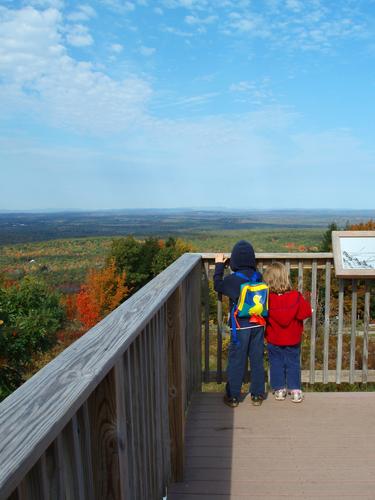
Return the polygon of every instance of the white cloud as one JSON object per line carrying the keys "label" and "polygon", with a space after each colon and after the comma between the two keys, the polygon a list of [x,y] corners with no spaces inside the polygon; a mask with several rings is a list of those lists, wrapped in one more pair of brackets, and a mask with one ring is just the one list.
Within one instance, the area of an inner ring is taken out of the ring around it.
{"label": "white cloud", "polygon": [[85,4],[83,5],[79,5],[77,9],[77,10],[74,11],[67,15],[67,19],[71,21],[77,22],[78,21],[86,21],[92,18],[96,17],[96,11],[90,6]]}
{"label": "white cloud", "polygon": [[80,47],[88,46],[93,45],[94,41],[89,31],[88,27],[80,24],[75,25],[67,26],[66,31],[66,38],[68,43],[73,46]]}
{"label": "white cloud", "polygon": [[28,3],[29,6],[33,6],[37,7],[48,8],[62,9],[65,5],[65,4],[64,0],[29,0]]}
{"label": "white cloud", "polygon": [[114,43],[110,45],[110,50],[113,52],[118,54],[122,52],[124,48],[123,45],[122,45],[118,43]]}
{"label": "white cloud", "polygon": [[206,25],[214,23],[218,18],[214,15],[211,15],[204,18],[200,18],[196,16],[190,15],[189,15],[185,17],[185,22],[190,25]]}
{"label": "white cloud", "polygon": [[[145,119],[145,105],[151,94],[150,85],[146,81],[131,74],[121,80],[116,80],[95,68],[91,63],[78,61],[68,55],[63,36],[65,32],[61,15],[55,8],[41,11],[28,7],[18,10],[0,9],[0,78],[1,84],[0,107],[9,113],[13,110],[19,110],[19,102],[23,103],[25,112],[33,109],[35,117],[59,127],[95,133],[124,129]],[[82,36],[87,36],[83,31]]]}
{"label": "white cloud", "polygon": [[139,53],[144,56],[146,57],[150,57],[151,56],[155,53],[156,49],[152,47],[142,46],[139,49]]}
{"label": "white cloud", "polygon": [[100,0],[100,2],[104,5],[117,12],[130,12],[135,11],[136,7],[135,3],[130,1],[114,0]]}

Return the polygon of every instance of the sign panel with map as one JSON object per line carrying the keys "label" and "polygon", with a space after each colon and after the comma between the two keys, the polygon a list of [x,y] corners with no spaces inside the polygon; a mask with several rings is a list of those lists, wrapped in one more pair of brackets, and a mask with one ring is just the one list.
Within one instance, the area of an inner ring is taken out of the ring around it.
{"label": "sign panel with map", "polygon": [[336,276],[340,277],[353,278],[375,277],[375,231],[332,231],[332,241]]}

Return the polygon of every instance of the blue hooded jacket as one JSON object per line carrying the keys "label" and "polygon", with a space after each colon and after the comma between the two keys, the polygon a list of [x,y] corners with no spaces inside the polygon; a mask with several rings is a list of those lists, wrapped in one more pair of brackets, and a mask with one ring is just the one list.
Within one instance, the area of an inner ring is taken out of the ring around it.
{"label": "blue hooded jacket", "polygon": [[[214,288],[216,292],[221,293],[229,297],[230,301],[230,309],[232,309],[233,305],[237,304],[240,293],[241,286],[245,281],[244,279],[236,275],[235,272],[239,272],[242,274],[255,281],[262,281],[262,276],[256,269],[256,262],[254,249],[250,243],[244,240],[240,240],[233,247],[230,260],[230,267],[233,273],[223,278],[225,266],[225,263],[216,263],[214,275]],[[239,320],[241,327],[249,326],[249,320],[245,318],[239,318]]]}

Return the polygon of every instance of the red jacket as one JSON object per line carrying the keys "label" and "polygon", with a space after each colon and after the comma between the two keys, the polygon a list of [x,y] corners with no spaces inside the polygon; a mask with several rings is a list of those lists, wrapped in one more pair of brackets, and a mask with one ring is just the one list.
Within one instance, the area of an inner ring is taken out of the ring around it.
{"label": "red jacket", "polygon": [[269,298],[269,314],[267,318],[266,334],[266,338],[269,343],[277,345],[295,345],[300,343],[303,330],[303,320],[312,316],[312,312],[311,307],[308,301],[306,301],[300,292],[293,290],[282,294],[277,294],[270,291]]}

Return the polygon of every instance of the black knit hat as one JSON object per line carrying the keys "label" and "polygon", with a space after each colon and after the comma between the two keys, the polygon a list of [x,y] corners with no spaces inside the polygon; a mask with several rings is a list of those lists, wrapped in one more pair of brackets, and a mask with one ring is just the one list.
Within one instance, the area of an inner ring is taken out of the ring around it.
{"label": "black knit hat", "polygon": [[241,240],[235,244],[232,250],[230,261],[230,266],[233,272],[242,270],[251,269],[256,270],[256,266],[255,253],[253,248],[251,244],[245,240]]}

